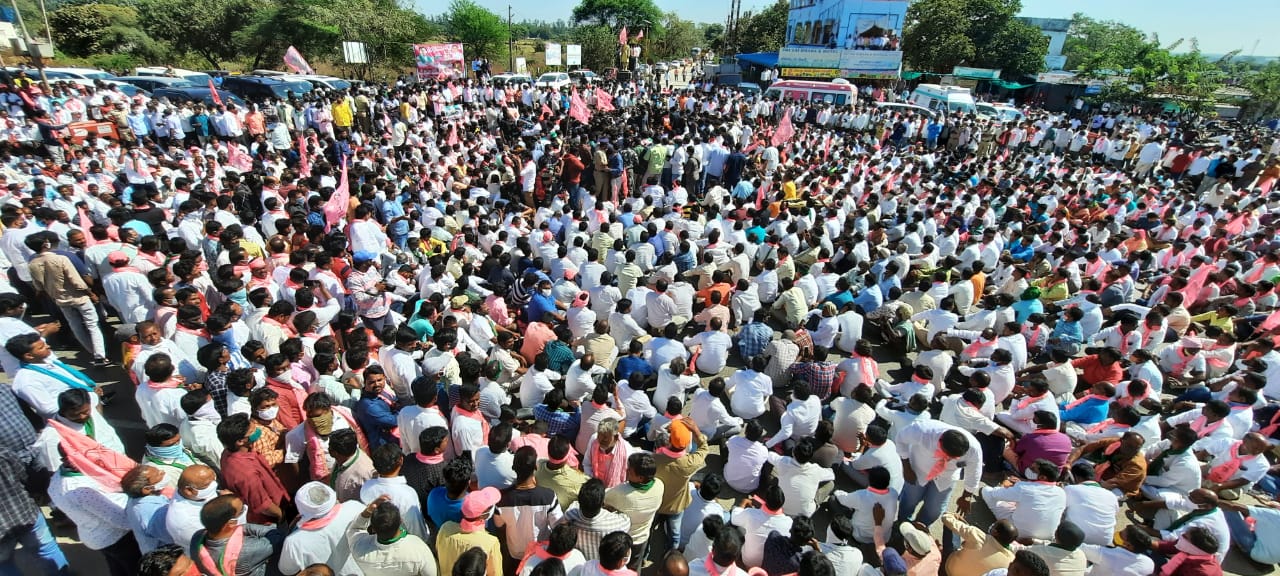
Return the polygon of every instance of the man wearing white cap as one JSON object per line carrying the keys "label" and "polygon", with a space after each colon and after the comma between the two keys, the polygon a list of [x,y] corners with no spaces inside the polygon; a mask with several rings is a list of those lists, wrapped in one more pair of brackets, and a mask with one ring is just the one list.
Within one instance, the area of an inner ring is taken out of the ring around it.
{"label": "man wearing white cap", "polygon": [[314,481],[303,485],[297,492],[295,500],[300,516],[297,528],[286,537],[283,544],[279,565],[280,571],[285,574],[294,574],[313,564],[322,563],[334,568],[336,574],[343,576],[363,574],[352,557],[349,545],[345,536],[347,529],[362,511],[358,502],[339,503],[335,491],[323,483]]}

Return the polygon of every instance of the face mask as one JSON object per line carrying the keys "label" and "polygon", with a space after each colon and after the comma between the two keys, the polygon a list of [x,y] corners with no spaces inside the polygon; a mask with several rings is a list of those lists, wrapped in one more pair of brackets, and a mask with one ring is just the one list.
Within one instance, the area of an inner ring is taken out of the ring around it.
{"label": "face mask", "polygon": [[147,446],[147,451],[158,459],[171,460],[181,458],[184,454],[183,445],[179,442],[169,446]]}
{"label": "face mask", "polygon": [[327,436],[332,432],[333,426],[333,415],[332,411],[327,411],[321,416],[307,419],[312,424],[316,431],[320,436]]}
{"label": "face mask", "polygon": [[153,494],[160,494],[165,487],[167,483],[162,479],[161,481],[153,485],[149,486]]}
{"label": "face mask", "polygon": [[206,487],[197,491],[195,498],[198,501],[207,501],[217,496],[219,486],[216,480],[214,480]]}
{"label": "face mask", "polygon": [[193,417],[216,424],[222,421],[222,416],[217,412],[215,404],[211,401],[201,406],[193,415]]}
{"label": "face mask", "polygon": [[274,407],[256,411],[256,415],[260,420],[269,421],[274,421],[278,414],[279,408],[278,406],[272,406]]}
{"label": "face mask", "polygon": [[542,290],[541,293],[545,296],[551,296],[552,292],[550,289],[546,289],[548,290]]}
{"label": "face mask", "polygon": [[241,289],[229,295],[228,299],[242,306],[248,306],[247,294],[247,290]]}
{"label": "face mask", "polygon": [[1032,468],[1028,468],[1024,470],[1024,476],[1029,480],[1034,481],[1038,479],[1038,474],[1031,469]]}
{"label": "face mask", "polygon": [[239,526],[243,526],[247,524],[247,505],[242,505],[242,509],[237,519],[237,523]]}

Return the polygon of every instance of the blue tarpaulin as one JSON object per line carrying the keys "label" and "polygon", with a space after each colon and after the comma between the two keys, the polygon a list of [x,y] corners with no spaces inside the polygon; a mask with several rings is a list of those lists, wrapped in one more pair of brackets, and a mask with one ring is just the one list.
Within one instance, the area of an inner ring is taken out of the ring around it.
{"label": "blue tarpaulin", "polygon": [[758,52],[760,53],[737,54],[735,59],[768,68],[773,68],[777,66],[778,60],[778,52]]}

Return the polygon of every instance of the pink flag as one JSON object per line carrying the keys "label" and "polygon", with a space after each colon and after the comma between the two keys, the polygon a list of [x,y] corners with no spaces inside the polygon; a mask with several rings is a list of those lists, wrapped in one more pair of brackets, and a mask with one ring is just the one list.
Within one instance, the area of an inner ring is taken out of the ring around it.
{"label": "pink flag", "polygon": [[634,39],[638,41],[643,39],[644,35],[644,30],[642,29],[643,30],[639,31],[635,37],[636,38]]}
{"label": "pink flag", "polygon": [[210,77],[208,83],[211,98],[215,106],[222,106],[223,103],[213,81],[212,77]]}
{"label": "pink flag", "polygon": [[323,208],[327,223],[331,227],[337,225],[340,220],[346,215],[350,198],[347,166],[344,163],[337,187],[331,197],[325,204]]}
{"label": "pink flag", "polygon": [[572,94],[569,113],[573,118],[584,124],[588,124],[590,121],[591,113],[585,103],[575,90]]}
{"label": "pink flag", "polygon": [[284,55],[284,62],[290,69],[299,74],[314,74],[314,71],[296,48],[290,45]]}
{"label": "pink flag", "polygon": [[619,41],[618,39],[620,45],[626,45],[628,41],[627,29],[624,25],[619,34]]}
{"label": "pink flag", "polygon": [[541,113],[543,117],[552,116],[554,115],[550,107],[544,102],[541,106]]}
{"label": "pink flag", "polygon": [[452,97],[452,98],[456,99],[461,97],[462,92],[460,87],[451,82],[448,83],[448,88]]}
{"label": "pink flag", "polygon": [[299,173],[305,177],[310,177],[311,171],[310,160],[304,133],[299,133],[298,137],[299,169]]}
{"label": "pink flag", "polygon": [[456,146],[459,142],[458,134],[457,129],[457,125],[455,124],[451,126],[451,128],[447,140],[446,144],[450,146]]}
{"label": "pink flag", "polygon": [[87,241],[88,246],[94,246],[97,242],[90,233],[90,229],[93,224],[89,216],[87,208],[78,208],[78,223]]}
{"label": "pink flag", "polygon": [[771,145],[776,146],[782,145],[791,139],[795,135],[795,131],[791,119],[790,111],[788,109],[785,113],[777,128],[774,132],[771,139]]}
{"label": "pink flag", "polygon": [[596,106],[597,109],[603,111],[612,111],[616,109],[612,103],[612,96],[602,89],[598,87],[595,88]]}
{"label": "pink flag", "polygon": [[823,161],[826,161],[828,156],[831,144],[832,138],[831,134],[827,134],[824,139],[823,157]]}
{"label": "pink flag", "polygon": [[228,163],[242,172],[250,172],[252,169],[252,159],[237,145],[233,143],[228,143]]}

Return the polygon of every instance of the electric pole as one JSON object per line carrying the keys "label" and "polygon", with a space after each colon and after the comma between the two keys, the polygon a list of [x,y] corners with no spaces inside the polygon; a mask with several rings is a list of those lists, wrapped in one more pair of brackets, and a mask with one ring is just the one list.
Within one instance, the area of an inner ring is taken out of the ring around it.
{"label": "electric pole", "polygon": [[516,73],[514,62],[514,38],[512,24],[512,7],[509,3],[508,10],[508,37],[509,61],[508,72],[512,73]]}

